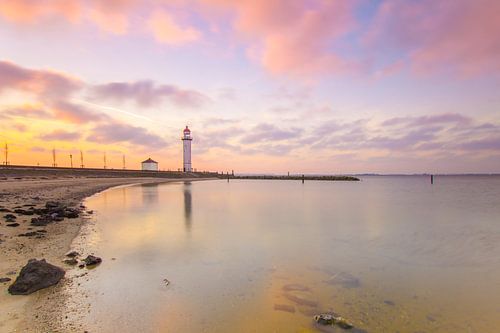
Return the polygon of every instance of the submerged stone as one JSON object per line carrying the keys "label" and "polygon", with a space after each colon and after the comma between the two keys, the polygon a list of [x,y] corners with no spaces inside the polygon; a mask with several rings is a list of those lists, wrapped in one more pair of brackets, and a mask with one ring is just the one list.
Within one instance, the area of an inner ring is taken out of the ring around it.
{"label": "submerged stone", "polygon": [[336,314],[332,313],[324,313],[314,316],[314,319],[318,324],[332,326],[336,325],[344,329],[349,329],[353,328],[353,324],[351,323],[346,319]]}
{"label": "submerged stone", "polygon": [[278,311],[282,311],[291,313],[295,313],[295,307],[291,305],[285,304],[274,304],[274,310]]}
{"label": "submerged stone", "polygon": [[56,284],[64,277],[65,273],[63,269],[48,263],[44,259],[38,260],[34,259],[30,259],[26,265],[21,270],[15,281],[8,289],[9,293],[16,295],[27,295],[39,290]]}
{"label": "submerged stone", "polygon": [[329,280],[325,281],[327,283],[333,285],[339,285],[347,289],[356,288],[360,287],[361,285],[360,280],[351,274],[349,273],[343,272],[339,272],[341,273],[334,274]]}

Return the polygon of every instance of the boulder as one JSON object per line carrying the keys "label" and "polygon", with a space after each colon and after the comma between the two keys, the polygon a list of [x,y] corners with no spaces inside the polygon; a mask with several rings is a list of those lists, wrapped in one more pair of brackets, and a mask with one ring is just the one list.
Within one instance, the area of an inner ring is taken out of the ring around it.
{"label": "boulder", "polygon": [[35,259],[30,259],[25,267],[23,267],[15,281],[8,289],[9,293],[13,295],[27,295],[39,290],[56,284],[64,277],[65,273],[63,269],[48,263],[43,259],[39,260]]}

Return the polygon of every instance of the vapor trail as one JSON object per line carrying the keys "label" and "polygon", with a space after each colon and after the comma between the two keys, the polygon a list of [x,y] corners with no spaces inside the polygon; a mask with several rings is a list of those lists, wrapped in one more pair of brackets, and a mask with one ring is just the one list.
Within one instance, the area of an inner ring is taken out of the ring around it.
{"label": "vapor trail", "polygon": [[86,101],[85,100],[73,99],[73,101],[80,103],[86,104],[90,106],[91,106],[105,110],[116,112],[128,115],[133,117],[150,121],[154,120],[148,117],[123,110],[112,107],[97,104]]}

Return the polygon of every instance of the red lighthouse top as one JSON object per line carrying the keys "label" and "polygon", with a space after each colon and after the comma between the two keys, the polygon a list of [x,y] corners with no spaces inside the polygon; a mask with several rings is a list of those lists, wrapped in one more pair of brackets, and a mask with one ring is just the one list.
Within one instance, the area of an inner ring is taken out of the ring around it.
{"label": "red lighthouse top", "polygon": [[187,125],[183,132],[186,134],[190,133],[190,131]]}

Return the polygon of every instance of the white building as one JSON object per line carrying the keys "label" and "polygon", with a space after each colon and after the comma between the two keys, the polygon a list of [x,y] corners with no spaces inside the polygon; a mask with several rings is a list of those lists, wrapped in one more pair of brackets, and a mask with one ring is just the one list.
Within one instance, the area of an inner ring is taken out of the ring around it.
{"label": "white building", "polygon": [[158,163],[150,158],[149,158],[141,163],[143,172],[144,171],[158,171]]}
{"label": "white building", "polygon": [[183,136],[181,140],[183,141],[183,171],[186,172],[191,172],[192,170],[191,157],[191,140],[192,142],[191,132],[188,127],[187,125],[183,132]]}

